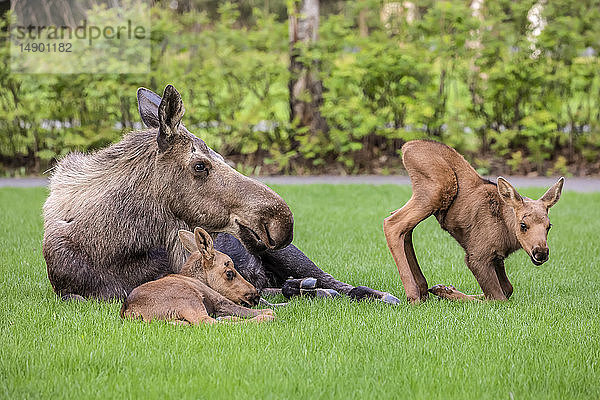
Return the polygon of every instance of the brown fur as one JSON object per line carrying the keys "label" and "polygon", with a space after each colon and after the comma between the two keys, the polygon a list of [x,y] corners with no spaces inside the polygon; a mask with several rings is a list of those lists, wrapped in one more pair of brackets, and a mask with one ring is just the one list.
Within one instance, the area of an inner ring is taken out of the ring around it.
{"label": "brown fur", "polygon": [[293,217],[286,203],[266,185],[242,175],[225,163],[222,158],[180,124],[184,111],[180,94],[170,84],[165,90],[159,106],[146,98],[151,92],[143,88],[138,91],[140,112],[150,129],[128,133],[120,142],[92,154],[71,153],[58,163],[50,180],[50,194],[44,206],[44,228],[43,251],[49,278],[55,292],[62,296],[78,295],[103,299],[124,298],[133,288],[171,273],[178,273],[186,258],[186,252],[176,236],[179,230],[200,226],[212,233],[225,232],[238,237],[246,247],[254,251],[283,248],[292,241]]}
{"label": "brown fur", "polygon": [[458,241],[465,251],[465,261],[477,280],[487,299],[506,300],[512,295],[513,288],[506,275],[503,260],[513,252],[523,247],[535,264],[539,265],[548,260],[547,234],[549,229],[548,209],[558,201],[565,178],[561,178],[538,200],[532,200],[521,196],[504,178],[500,177],[497,185],[482,178],[459,153],[447,146],[437,142],[417,140],[406,143],[402,148],[403,162],[412,182],[413,194],[408,202],[384,221],[384,231],[388,245],[398,268],[409,302],[418,302],[426,299],[429,291],[441,297],[452,299],[472,300],[477,298],[459,292],[451,286],[437,285],[430,289],[419,267],[412,243],[412,231],[417,224],[431,215],[435,215],[442,228],[446,230]]}
{"label": "brown fur", "polygon": [[200,228],[196,228],[194,233],[183,230],[178,233],[183,246],[192,253],[178,274],[172,274],[157,280],[143,284],[133,290],[125,300],[121,309],[121,318],[140,318],[147,322],[154,320],[169,320],[188,324],[211,323],[217,322],[209,314],[221,317],[254,317],[249,321],[260,322],[272,320],[274,316],[272,309],[254,310],[241,305],[257,305],[259,298],[257,290],[235,271],[232,261],[228,256],[215,250],[210,235]]}

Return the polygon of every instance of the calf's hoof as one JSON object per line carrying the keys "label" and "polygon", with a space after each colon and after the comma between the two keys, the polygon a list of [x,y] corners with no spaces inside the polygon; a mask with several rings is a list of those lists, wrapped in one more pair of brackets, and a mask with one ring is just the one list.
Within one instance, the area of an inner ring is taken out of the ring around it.
{"label": "calf's hoof", "polygon": [[275,320],[275,316],[272,314],[262,314],[253,318],[252,321],[255,322],[259,323],[266,322],[270,322]]}
{"label": "calf's hoof", "polygon": [[478,300],[476,296],[471,295],[467,295],[457,290],[454,286],[450,285],[446,285],[438,284],[429,289],[429,292],[441,298],[449,300],[456,300],[465,301]]}
{"label": "calf's hoof", "polygon": [[275,314],[274,310],[270,309],[266,308],[268,309],[259,309],[259,315],[266,315],[275,316]]}
{"label": "calf's hoof", "polygon": [[445,297],[453,294],[457,291],[456,290],[452,285],[448,285],[438,284],[428,289],[428,293],[429,292],[439,297]]}

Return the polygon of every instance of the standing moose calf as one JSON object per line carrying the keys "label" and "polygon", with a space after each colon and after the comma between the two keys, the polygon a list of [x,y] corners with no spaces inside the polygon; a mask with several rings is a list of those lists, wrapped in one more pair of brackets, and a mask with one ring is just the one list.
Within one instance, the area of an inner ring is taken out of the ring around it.
{"label": "standing moose calf", "polygon": [[408,202],[384,221],[384,231],[388,245],[399,271],[408,301],[414,303],[425,300],[429,292],[449,300],[472,300],[483,296],[462,294],[452,286],[437,285],[429,289],[427,282],[419,267],[412,243],[412,232],[416,225],[433,214],[443,229],[449,232],[465,250],[465,262],[479,283],[485,298],[493,300],[507,300],[514,290],[505,273],[504,258],[522,247],[528,254],[535,265],[540,265],[548,260],[547,234],[551,226],[547,212],[559,199],[565,178],[561,178],[538,200],[532,200],[522,196],[503,178],[499,176],[497,184],[482,178],[458,152],[443,144],[431,141],[416,140],[408,142],[402,147],[402,160],[412,182],[412,196]]}
{"label": "standing moose calf", "polygon": [[254,317],[246,321],[261,322],[274,320],[273,310],[269,309],[256,310],[245,307],[258,304],[259,295],[255,287],[246,281],[235,269],[230,257],[214,249],[212,239],[206,231],[197,227],[193,233],[185,230],[179,231],[180,241],[191,254],[183,266],[179,274],[171,274],[157,280],[145,283],[134,289],[125,300],[121,309],[121,318],[139,318],[148,322],[154,320],[168,320],[182,324],[217,323],[209,314],[221,317]]}

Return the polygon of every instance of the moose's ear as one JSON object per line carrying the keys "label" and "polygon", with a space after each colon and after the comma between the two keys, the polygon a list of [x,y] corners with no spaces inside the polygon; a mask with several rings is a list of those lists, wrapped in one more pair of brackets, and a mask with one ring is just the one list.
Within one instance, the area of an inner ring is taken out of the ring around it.
{"label": "moose's ear", "polygon": [[546,192],[540,199],[548,209],[554,205],[559,199],[561,194],[564,182],[564,177],[562,177],[550,188]]}
{"label": "moose's ear", "polygon": [[178,91],[171,85],[167,85],[163,93],[162,99],[158,108],[158,124],[159,132],[157,140],[160,151],[164,151],[172,145],[177,134],[180,123],[185,111],[181,97]]}
{"label": "moose's ear", "polygon": [[196,244],[198,249],[205,259],[209,260],[213,259],[215,254],[212,237],[206,231],[199,227],[195,227],[194,233]]}
{"label": "moose's ear", "polygon": [[523,204],[523,199],[513,186],[505,179],[503,177],[499,177],[497,183],[498,192],[503,200],[514,208],[518,207]]}
{"label": "moose's ear", "polygon": [[149,128],[156,128],[159,126],[158,113],[158,109],[161,102],[161,97],[155,93],[148,89],[141,87],[137,91],[138,110],[143,123]]}
{"label": "moose's ear", "polygon": [[198,251],[198,249],[194,235],[195,234],[191,232],[186,230],[179,230],[178,233],[180,240],[187,251],[191,253]]}

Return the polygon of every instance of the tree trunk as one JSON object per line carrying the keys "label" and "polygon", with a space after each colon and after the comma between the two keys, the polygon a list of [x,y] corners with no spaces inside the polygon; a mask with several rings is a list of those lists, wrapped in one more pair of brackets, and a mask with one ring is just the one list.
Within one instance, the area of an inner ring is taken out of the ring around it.
{"label": "tree trunk", "polygon": [[311,133],[328,131],[327,123],[320,113],[319,109],[323,102],[322,94],[323,90],[322,82],[318,79],[318,60],[308,64],[301,62],[302,47],[316,41],[318,37],[319,17],[319,0],[301,0],[293,3],[289,12],[290,67],[291,76],[289,83],[290,120],[298,120],[300,126],[308,127]]}
{"label": "tree trunk", "polygon": [[368,9],[364,8],[360,10],[359,15],[358,21],[360,36],[364,38],[364,37],[368,37],[369,34],[367,22],[367,15]]}

